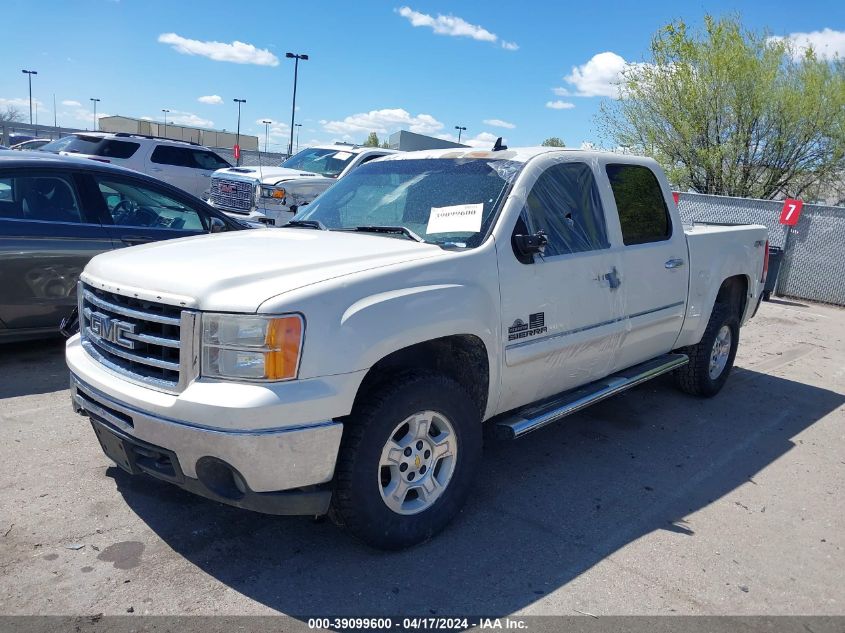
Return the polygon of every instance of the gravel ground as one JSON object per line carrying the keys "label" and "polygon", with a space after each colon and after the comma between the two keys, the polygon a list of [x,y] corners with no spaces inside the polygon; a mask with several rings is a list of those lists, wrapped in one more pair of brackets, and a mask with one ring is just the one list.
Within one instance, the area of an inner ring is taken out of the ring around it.
{"label": "gravel ground", "polygon": [[264,516],[216,504],[154,480],[125,476],[102,454],[87,420],[71,413],[61,341],[6,345],[0,353],[0,614],[229,614],[563,614],[845,614],[845,310],[781,300],[767,304],[743,332],[735,372],[718,398],[701,400],[682,395],[663,377],[516,442],[489,442],[472,499],[458,519],[435,540],[403,553],[382,553],[360,545],[326,521]]}

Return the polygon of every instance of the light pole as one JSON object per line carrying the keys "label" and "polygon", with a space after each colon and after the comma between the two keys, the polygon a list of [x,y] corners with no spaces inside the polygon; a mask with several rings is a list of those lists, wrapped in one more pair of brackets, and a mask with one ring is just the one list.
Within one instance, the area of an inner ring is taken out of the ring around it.
{"label": "light pole", "polygon": [[296,132],[296,149],[298,153],[299,147],[299,134],[300,130],[298,129],[302,127],[302,124],[296,123],[295,122]]}
{"label": "light pole", "polygon": [[167,114],[171,111],[168,109],[164,109],[160,110],[164,113],[164,137],[168,136],[167,135]]}
{"label": "light pole", "polygon": [[246,99],[241,99],[235,98],[232,100],[238,104],[238,115],[237,124],[236,141],[236,145],[238,148],[238,156],[236,159],[236,165],[240,165],[240,155],[239,136],[241,113],[241,104],[246,103]]}
{"label": "light pole", "polygon": [[467,128],[462,126],[457,126],[457,124],[454,128],[458,130],[458,143],[460,143],[461,139],[461,135],[464,130],[465,132]]}
{"label": "light pole", "polygon": [[92,101],[94,105],[94,113],[95,131],[99,130],[98,129],[97,108],[97,103],[101,100],[98,98],[90,98],[90,101]]}
{"label": "light pole", "polygon": [[270,120],[261,120],[263,121],[261,122],[265,124],[265,153],[269,151],[268,149],[269,135],[269,125],[273,122]]}
{"label": "light pole", "polygon": [[33,123],[32,90],[32,75],[37,75],[37,71],[23,69],[21,72],[28,75],[29,91],[29,103],[30,125],[34,124]]}
{"label": "light pole", "polygon": [[295,58],[295,69],[293,89],[293,94],[291,118],[290,139],[288,150],[288,156],[292,155],[293,151],[294,128],[295,122],[296,93],[297,89],[298,69],[298,62],[301,60],[305,61],[309,59],[308,54],[295,54],[287,51],[286,58]]}

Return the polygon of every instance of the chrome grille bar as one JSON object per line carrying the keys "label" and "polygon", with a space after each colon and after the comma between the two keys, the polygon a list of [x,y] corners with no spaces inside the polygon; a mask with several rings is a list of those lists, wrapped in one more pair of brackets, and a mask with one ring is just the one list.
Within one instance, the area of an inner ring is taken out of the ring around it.
{"label": "chrome grille bar", "polygon": [[136,310],[106,301],[87,290],[83,290],[83,299],[101,308],[121,315],[168,325],[179,326],[181,322],[179,318],[172,317]]}
{"label": "chrome grille bar", "polygon": [[172,393],[179,393],[200,373],[196,349],[198,324],[197,313],[177,306],[154,302],[99,289],[81,282],[78,290],[80,307],[79,316],[83,346],[92,358],[108,370],[129,381]]}

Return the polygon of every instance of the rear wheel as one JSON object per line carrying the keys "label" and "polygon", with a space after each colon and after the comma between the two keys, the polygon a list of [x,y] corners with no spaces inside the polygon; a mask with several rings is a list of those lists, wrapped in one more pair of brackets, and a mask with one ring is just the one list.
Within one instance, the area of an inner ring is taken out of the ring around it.
{"label": "rear wheel", "polygon": [[332,515],[354,535],[372,546],[387,549],[400,549],[424,541],[443,529],[460,509],[468,494],[481,452],[481,421],[476,405],[459,384],[446,377],[429,373],[407,374],[362,397],[362,401],[345,424],[344,437],[338,462]]}
{"label": "rear wheel", "polygon": [[735,311],[730,304],[716,303],[703,336],[699,344],[679,350],[689,355],[690,363],[674,371],[676,385],[683,391],[690,394],[708,397],[713,396],[721,390],[732,368],[739,340],[739,322]]}

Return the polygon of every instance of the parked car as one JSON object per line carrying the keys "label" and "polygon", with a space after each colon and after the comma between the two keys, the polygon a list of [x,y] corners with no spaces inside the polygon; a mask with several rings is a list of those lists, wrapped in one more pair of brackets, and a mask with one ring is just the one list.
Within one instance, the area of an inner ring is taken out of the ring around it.
{"label": "parked car", "polygon": [[31,139],[14,145],[8,148],[14,150],[38,150],[45,145],[51,142],[51,139]]}
{"label": "parked car", "polygon": [[229,162],[208,148],[194,143],[138,134],[93,132],[72,134],[42,146],[41,151],[85,157],[131,169],[152,176],[186,191],[202,199],[207,199],[210,176],[215,170],[231,166]]}
{"label": "parked car", "polygon": [[665,176],[654,160],[608,153],[540,148],[505,150],[498,142],[495,151],[452,149],[398,154],[361,166],[324,193],[298,218],[279,229],[184,240],[100,255],[82,273],[82,333],[66,344],[74,408],[89,416],[104,453],[131,474],[145,473],[224,503],[272,514],[332,514],[356,536],[377,547],[402,548],[432,537],[450,521],[470,493],[481,455],[482,421],[489,421],[506,437],[518,437],[655,376],[672,371],[681,390],[703,396],[716,395],[728,379],[743,324],[757,312],[766,274],[767,228],[760,226],[683,226]]}
{"label": "parked car", "polygon": [[0,343],[55,334],[60,323],[76,306],[76,288],[79,275],[91,257],[102,252],[125,246],[206,233],[239,229],[245,227],[183,191],[142,174],[98,162],[39,153],[3,152],[0,156],[0,321]]}
{"label": "parked car", "polygon": [[298,210],[308,204],[335,182],[359,166],[377,158],[396,153],[392,150],[374,147],[363,147],[340,143],[332,145],[310,147],[285,160],[279,167],[244,166],[221,169],[213,174],[211,180],[209,203],[216,208],[236,217],[271,225],[281,226],[294,217]]}

